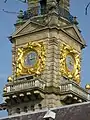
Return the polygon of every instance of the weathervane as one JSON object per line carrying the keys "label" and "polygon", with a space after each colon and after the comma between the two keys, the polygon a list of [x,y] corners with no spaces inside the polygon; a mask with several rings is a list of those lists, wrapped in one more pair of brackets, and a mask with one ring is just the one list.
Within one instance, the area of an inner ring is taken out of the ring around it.
{"label": "weathervane", "polygon": [[[3,12],[13,14],[20,14],[17,12],[13,12],[3,9],[2,10]],[[16,0],[21,2],[23,3],[26,3],[28,1],[26,0]],[[4,0],[4,3],[7,3],[8,0]]]}
{"label": "weathervane", "polygon": [[90,2],[89,2],[86,7],[85,10],[85,15],[87,15],[87,11],[90,4]]}
{"label": "weathervane", "polygon": [[[25,3],[26,3],[26,0],[17,0],[22,2]],[[4,4],[5,3],[9,0],[4,0]]]}

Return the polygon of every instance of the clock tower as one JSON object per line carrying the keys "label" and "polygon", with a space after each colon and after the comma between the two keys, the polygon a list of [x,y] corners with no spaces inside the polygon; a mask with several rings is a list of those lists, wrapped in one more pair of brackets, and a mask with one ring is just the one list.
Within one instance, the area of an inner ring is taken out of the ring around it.
{"label": "clock tower", "polygon": [[68,0],[27,0],[28,8],[26,11],[22,12],[21,10],[15,25],[16,30],[9,38],[12,45],[12,76],[8,77],[8,81],[4,88],[3,92],[3,96],[5,100],[4,107],[2,108],[7,109],[9,115],[18,114],[24,112],[33,111],[37,111],[41,109],[51,108],[60,106],[68,104],[78,103],[88,101],[88,92],[80,86],[81,80],[80,74],[81,70],[81,53],[82,49],[86,46],[85,42],[81,35],[81,33],[78,27],[78,23],[75,18],[70,14],[69,9],[70,1]]}

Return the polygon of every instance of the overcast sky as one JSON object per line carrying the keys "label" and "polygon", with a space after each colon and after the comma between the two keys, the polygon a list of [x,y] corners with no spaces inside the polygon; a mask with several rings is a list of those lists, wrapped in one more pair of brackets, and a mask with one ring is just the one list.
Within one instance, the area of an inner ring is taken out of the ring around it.
{"label": "overcast sky", "polygon": [[[3,1],[5,0],[0,0],[0,83],[1,81],[0,88],[0,102],[3,102],[2,95],[2,91],[3,87],[7,80],[7,78],[10,74],[11,76],[11,44],[8,39],[8,38],[14,30],[14,23],[16,22],[17,16],[16,14],[8,14],[3,12],[2,9],[9,10],[7,11],[17,12],[21,9],[26,10],[27,5],[20,2],[17,1],[19,0],[8,0],[7,4],[6,5]],[[90,83],[90,76],[89,78],[90,72],[90,8],[88,8],[88,14],[86,17],[85,12],[85,8],[88,3],[90,0],[71,0],[71,4],[70,9],[72,15],[78,17],[79,26],[83,36],[87,44],[87,48],[84,49],[82,53],[82,75],[81,73],[82,80],[82,84],[81,82],[82,87],[84,87],[86,83]],[[0,118],[1,116],[5,116],[8,114],[5,112],[0,112]]]}

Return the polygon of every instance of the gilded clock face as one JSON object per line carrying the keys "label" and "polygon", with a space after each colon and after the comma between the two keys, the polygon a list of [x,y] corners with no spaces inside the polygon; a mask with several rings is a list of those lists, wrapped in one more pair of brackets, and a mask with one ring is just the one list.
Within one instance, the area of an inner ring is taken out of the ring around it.
{"label": "gilded clock face", "polygon": [[29,54],[28,52],[26,56],[25,54],[24,62],[24,66],[27,67],[34,67],[36,64],[38,60],[38,55],[36,51],[30,51]]}
{"label": "gilded clock face", "polygon": [[74,57],[72,55],[68,54],[66,57],[66,66],[68,71],[71,72],[74,70],[74,66],[75,62]]}

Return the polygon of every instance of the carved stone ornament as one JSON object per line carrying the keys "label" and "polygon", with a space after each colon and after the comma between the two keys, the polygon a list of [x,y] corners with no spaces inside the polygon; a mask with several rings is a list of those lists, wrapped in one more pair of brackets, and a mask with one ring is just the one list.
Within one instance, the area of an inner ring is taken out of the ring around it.
{"label": "carved stone ornament", "polygon": [[75,81],[76,83],[80,84],[80,77],[81,66],[80,62],[81,64],[80,59],[80,53],[79,53],[71,47],[68,45],[62,44],[60,51],[60,69],[61,75],[66,77],[71,80]]}
{"label": "carved stone ornament", "polygon": [[18,76],[29,75],[36,74],[40,74],[44,68],[45,66],[45,51],[44,47],[43,42],[37,42],[39,43],[35,42],[31,42],[29,43],[28,43],[21,47],[17,49],[17,58],[16,67],[17,67],[16,71],[16,75]]}

